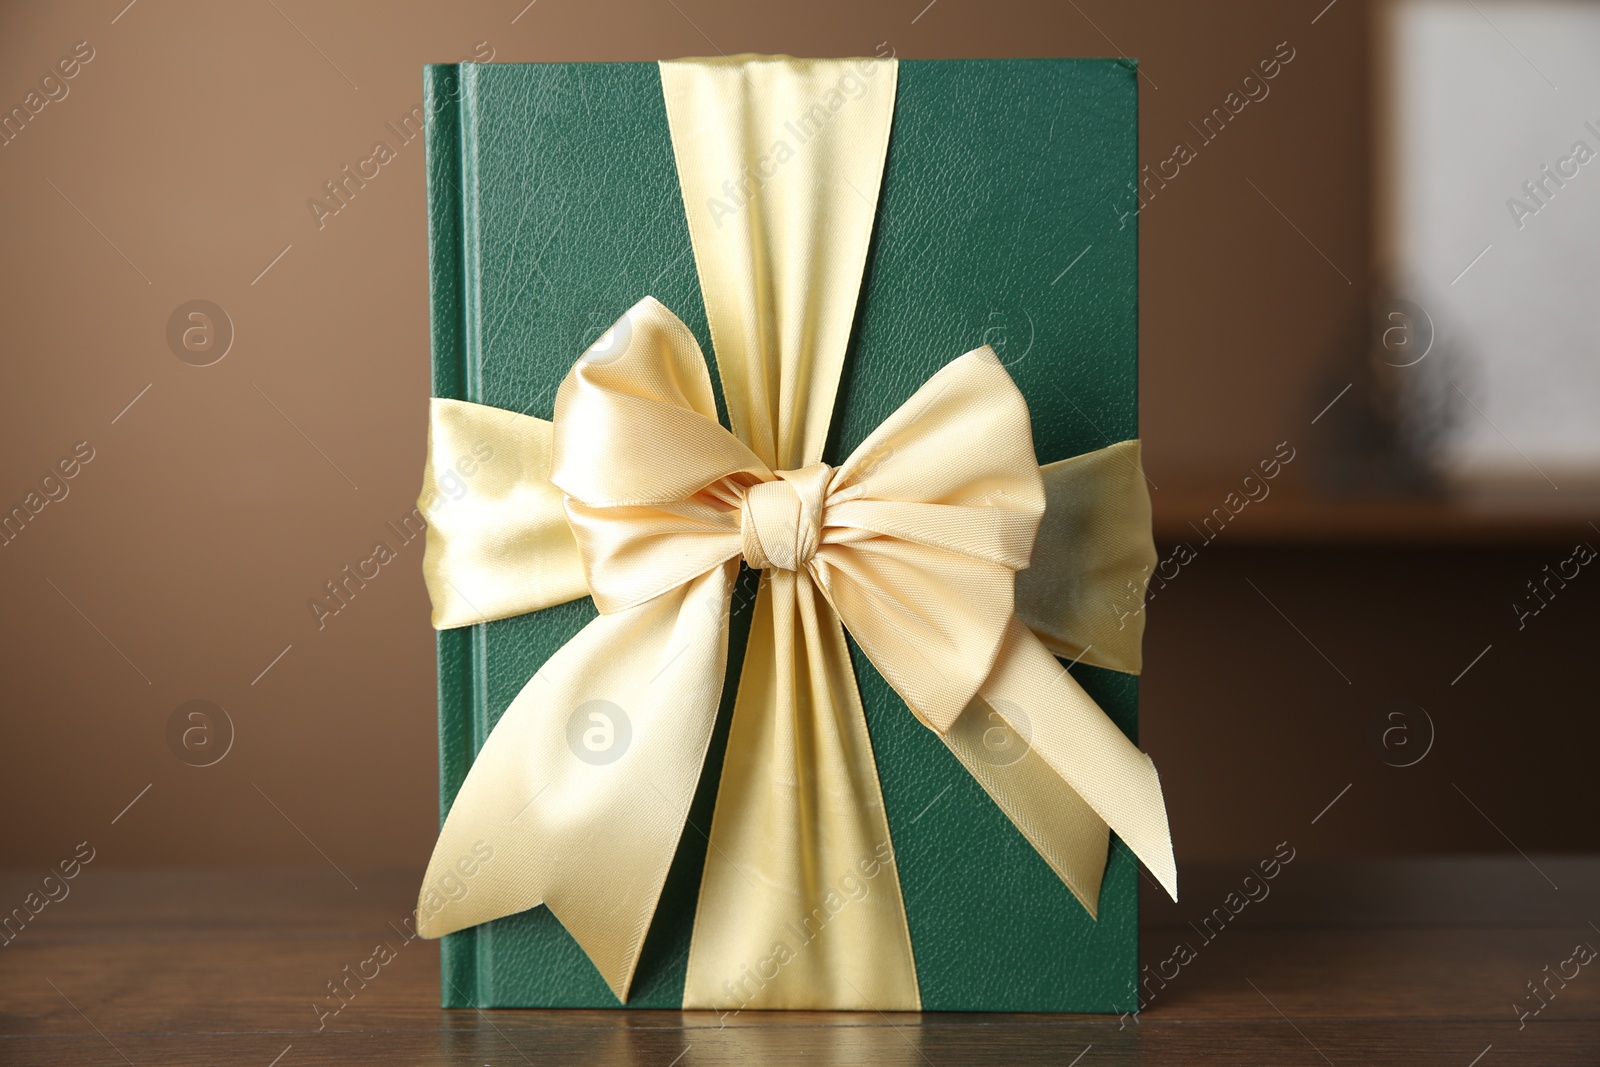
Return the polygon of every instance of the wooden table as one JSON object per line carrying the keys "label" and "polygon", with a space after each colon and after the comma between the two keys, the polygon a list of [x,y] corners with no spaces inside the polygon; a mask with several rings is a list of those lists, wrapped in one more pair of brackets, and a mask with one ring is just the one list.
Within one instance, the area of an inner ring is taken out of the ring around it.
{"label": "wooden table", "polygon": [[[1561,969],[1578,942],[1600,945],[1600,860],[1516,857],[1333,865],[1300,858],[1210,941],[1188,923],[1224,902],[1249,866],[1185,869],[1183,905],[1147,900],[1142,957],[1154,967],[1185,941],[1195,954],[1138,1016],[903,1015],[780,1013],[450,1011],[438,1010],[437,946],[396,933],[414,904],[416,875],[353,874],[358,890],[332,872],[132,871],[84,867],[65,899],[46,905],[0,953],[0,1064],[248,1064],[280,1067],[359,1062],[483,1065],[556,1064],[671,1066],[715,1064],[1053,1064],[1070,1067],[1110,1064],[1437,1064],[1457,1066],[1600,1064],[1600,964],[1584,966],[1564,985],[1550,977],[1548,1006],[1519,1022],[1515,1002],[1532,1008],[1528,986]],[[396,956],[320,1032],[315,1004],[326,1002],[327,983],[368,957],[379,940],[396,946]],[[20,904],[42,875],[22,870],[0,877],[3,907]]]}

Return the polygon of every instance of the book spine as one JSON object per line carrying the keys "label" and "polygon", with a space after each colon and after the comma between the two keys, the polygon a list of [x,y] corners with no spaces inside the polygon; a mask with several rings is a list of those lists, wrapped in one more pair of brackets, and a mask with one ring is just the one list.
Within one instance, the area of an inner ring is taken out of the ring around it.
{"label": "book spine", "polygon": [[[432,395],[459,400],[470,400],[466,321],[463,172],[460,69],[455,65],[428,65],[424,74],[425,119],[429,242]],[[479,626],[436,632],[441,824],[469,769],[475,751],[473,697],[479,688],[474,673]],[[476,929],[448,935],[441,941],[441,1006],[446,1008],[478,1006]]]}
{"label": "book spine", "polygon": [[[1126,62],[1125,78],[1131,83],[1130,94],[1134,121],[1129,144],[1130,160],[1125,164],[1125,188],[1137,189],[1141,172],[1139,143],[1140,101],[1137,59]],[[1121,954],[1114,966],[1119,966],[1126,983],[1120,1006],[1123,1011],[1137,1011],[1140,1005],[1139,984],[1140,968],[1137,933],[1133,935],[1129,951]],[[1138,438],[1140,411],[1138,402],[1140,319],[1139,311],[1140,289],[1135,280],[1130,317],[1133,374],[1132,393],[1135,399],[1130,414],[1129,436]],[[1139,740],[1139,677],[1127,677],[1126,719],[1118,723],[1136,745]],[[1137,211],[1128,221],[1134,230],[1127,243],[1133,262],[1133,278],[1139,278],[1139,219]],[[1139,894],[1136,890],[1126,894],[1127,920],[1136,932],[1139,927]],[[1137,870],[1138,861],[1119,838],[1114,845],[1124,853],[1123,859]],[[1114,986],[1112,996],[1122,991]]]}

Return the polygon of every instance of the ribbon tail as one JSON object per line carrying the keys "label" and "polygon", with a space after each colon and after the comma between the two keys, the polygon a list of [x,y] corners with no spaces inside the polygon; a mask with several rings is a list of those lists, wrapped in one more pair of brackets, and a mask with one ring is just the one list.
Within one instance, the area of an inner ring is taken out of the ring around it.
{"label": "ribbon tail", "polygon": [[1009,625],[994,669],[978,694],[984,703],[1004,718],[1034,752],[1127,844],[1174,900],[1178,899],[1176,868],[1166,810],[1158,776],[1152,761],[1132,743],[1022,621],[1014,617]]}
{"label": "ribbon tail", "polygon": [[545,903],[587,954],[619,1000],[624,1002],[696,789],[720,700],[727,654],[727,612],[736,565],[732,560],[671,591],[634,608],[596,618],[549,660],[512,701],[478,755],[444,822],[418,901],[418,932],[432,938]]}
{"label": "ribbon tail", "polygon": [[1002,715],[980,699],[975,699],[940,738],[1042,857],[1093,918],[1098,916],[1098,899],[1106,862],[1109,834],[1107,824]]}
{"label": "ribbon tail", "polygon": [[683,1006],[698,1009],[920,1010],[921,1002],[907,921],[870,739],[842,626],[805,573],[770,569],[758,595],[719,790],[691,945]]}

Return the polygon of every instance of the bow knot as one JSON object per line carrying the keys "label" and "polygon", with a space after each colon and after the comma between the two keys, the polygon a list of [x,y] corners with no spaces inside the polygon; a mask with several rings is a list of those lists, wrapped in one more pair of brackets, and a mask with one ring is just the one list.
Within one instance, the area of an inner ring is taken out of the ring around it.
{"label": "bow knot", "polygon": [[774,479],[749,486],[741,501],[741,536],[744,559],[751,568],[759,570],[770,568],[792,571],[799,570],[814,557],[820,541],[824,499],[833,471],[829,464],[819,462],[796,471],[777,471]]}

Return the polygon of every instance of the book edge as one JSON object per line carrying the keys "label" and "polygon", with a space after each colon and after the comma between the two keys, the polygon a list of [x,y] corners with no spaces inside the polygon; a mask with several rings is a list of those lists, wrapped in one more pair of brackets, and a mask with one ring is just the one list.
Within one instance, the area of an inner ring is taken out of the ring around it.
{"label": "book edge", "polygon": [[[466,400],[468,372],[465,347],[465,286],[462,242],[465,199],[461,187],[461,162],[459,68],[455,65],[429,65],[424,68],[425,131],[429,241],[431,354],[431,384],[434,397]],[[440,806],[441,825],[469,769],[472,741],[474,679],[474,628],[436,632]],[[467,930],[441,938],[440,1004],[443,1008],[479,1006],[476,930]]]}

